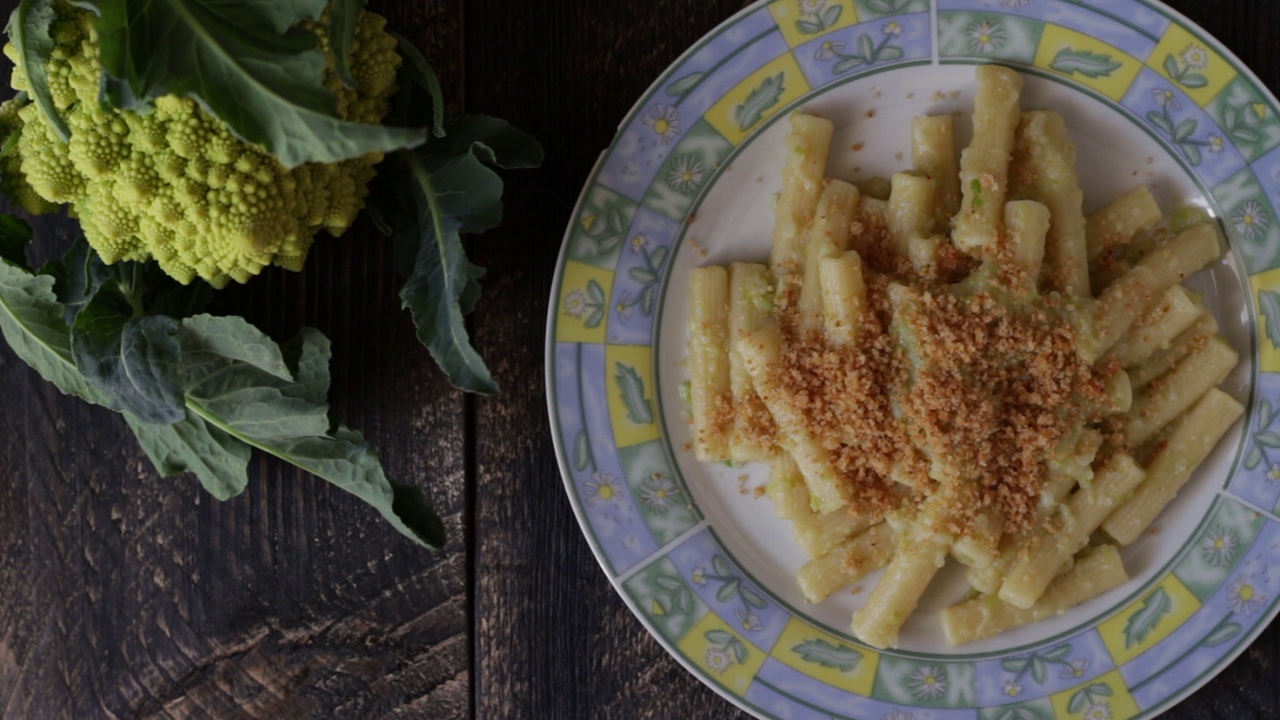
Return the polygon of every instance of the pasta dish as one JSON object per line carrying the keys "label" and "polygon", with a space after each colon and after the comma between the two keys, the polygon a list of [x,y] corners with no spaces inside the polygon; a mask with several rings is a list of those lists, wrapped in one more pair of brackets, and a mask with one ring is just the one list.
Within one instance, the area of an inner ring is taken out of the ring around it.
{"label": "pasta dish", "polygon": [[1022,76],[1004,67],[978,67],[972,142],[958,154],[950,115],[919,117],[912,123],[912,167],[883,182],[850,183],[825,175],[834,127],[826,118],[792,114],[768,262],[701,267],[692,273],[689,327],[690,402],[698,460],[771,463],[768,495],[810,558],[796,576],[805,597],[815,603],[882,567],[884,572],[850,623],[855,636],[874,647],[896,647],[900,629],[948,557],[962,564],[973,589],[968,599],[941,612],[947,643],[958,645],[1052,616],[1129,580],[1118,550],[1139,538],[1243,412],[1242,404],[1218,388],[1239,360],[1202,302],[1182,281],[1222,256],[1219,228],[1202,213],[1178,213],[1168,222],[1144,185],[1086,217],[1073,146],[1058,113],[1021,109]]}

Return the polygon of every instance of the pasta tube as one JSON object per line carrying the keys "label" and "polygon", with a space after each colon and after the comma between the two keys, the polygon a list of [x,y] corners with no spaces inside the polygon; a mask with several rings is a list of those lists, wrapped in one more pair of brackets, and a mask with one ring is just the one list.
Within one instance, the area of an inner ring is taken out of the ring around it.
{"label": "pasta tube", "polygon": [[770,433],[772,419],[755,390],[740,351],[741,340],[757,329],[770,315],[773,305],[773,288],[767,267],[759,264],[735,263],[729,267],[729,283],[730,383],[734,410],[733,427],[730,437],[729,454],[734,463],[769,460],[775,453]]}
{"label": "pasta tube", "polygon": [[962,251],[977,254],[998,236],[1002,225],[1002,214],[1008,188],[1009,159],[1013,151],[1016,130],[1020,117],[1019,101],[1023,85],[1023,78],[1013,70],[995,65],[986,65],[976,68],[977,88],[973,116],[974,138],[961,154],[959,180],[962,197],[961,207],[953,220],[952,242]]}
{"label": "pasta tube", "polygon": [[1181,418],[1162,448],[1147,467],[1146,478],[1128,501],[1109,517],[1101,528],[1122,546],[1134,542],[1185,484],[1223,436],[1244,412],[1243,406],[1233,398],[1220,390],[1212,389],[1189,411]]}
{"label": "pasta tube", "polygon": [[790,118],[791,130],[786,139],[787,156],[782,173],[782,189],[775,206],[775,225],[773,233],[770,265],[776,277],[782,281],[789,275],[801,272],[803,268],[807,227],[815,215],[822,190],[827,160],[834,126],[829,120],[801,113],[794,113]]}
{"label": "pasta tube", "polygon": [[1132,492],[1146,474],[1128,455],[1114,455],[1094,476],[1091,488],[1081,488],[1068,500],[1066,510],[1063,514],[1063,527],[1052,533],[1045,531],[1038,533],[1026,554],[1014,565],[999,591],[999,599],[1011,605],[1025,609],[1031,608],[1044,592],[1048,585],[1074,554],[1087,545],[1090,536],[1102,523],[1110,512]]}
{"label": "pasta tube", "polygon": [[729,435],[733,424],[728,347],[728,274],[722,266],[696,268],[691,275],[690,350],[691,411],[693,419],[695,452],[698,459],[704,461],[729,460]]}
{"label": "pasta tube", "polygon": [[1129,580],[1115,545],[1103,545],[1091,549],[1082,554],[1071,570],[1055,579],[1040,599],[1028,608],[1023,609],[1005,602],[995,595],[985,595],[944,609],[940,617],[945,638],[950,646],[954,646],[992,637],[1007,630],[1055,616],[1074,606],[1122,585]]}
{"label": "pasta tube", "polygon": [[776,323],[769,319],[740,346],[747,369],[761,398],[778,424],[778,443],[792,455],[806,482],[815,510],[824,513],[840,509],[848,503],[848,489],[833,464],[830,452],[813,438],[802,415],[791,402],[780,382],[782,357],[781,336]]}
{"label": "pasta tube", "polygon": [[857,581],[869,573],[886,565],[892,557],[894,545],[893,528],[887,523],[882,522],[804,564],[797,573],[797,580],[802,592],[809,602],[820,602],[836,591]]}
{"label": "pasta tube", "polygon": [[914,117],[912,124],[912,155],[914,168],[934,181],[933,209],[936,226],[945,226],[960,208],[960,193],[957,156],[951,115]]}

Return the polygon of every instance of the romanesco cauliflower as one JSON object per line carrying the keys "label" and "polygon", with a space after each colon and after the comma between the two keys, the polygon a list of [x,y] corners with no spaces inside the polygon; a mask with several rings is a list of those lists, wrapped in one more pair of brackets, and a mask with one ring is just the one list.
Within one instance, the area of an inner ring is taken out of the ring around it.
{"label": "romanesco cauliflower", "polygon": [[[232,279],[243,283],[272,263],[293,270],[301,269],[315,234],[322,228],[338,236],[354,223],[382,153],[372,153],[340,163],[309,163],[288,170],[265,150],[241,141],[193,100],[170,96],[159,98],[149,114],[114,110],[99,103],[101,68],[94,14],[58,1],[58,18],[49,30],[56,45],[47,67],[53,100],[72,133],[69,143],[61,142],[35,103],[22,96],[0,105],[0,136],[19,132],[15,147],[0,161],[8,195],[30,212],[43,213],[67,203],[78,217],[87,240],[106,262],[156,260],[165,272],[185,284],[199,276],[218,288]],[[384,31],[385,18],[364,11],[357,23],[350,61],[356,88],[343,88],[335,72],[324,20],[314,28],[329,59],[324,83],[337,96],[339,118],[375,125],[387,114],[400,61],[394,37]],[[12,42],[3,51],[15,64],[11,82],[16,90],[29,90],[29,80]]]}

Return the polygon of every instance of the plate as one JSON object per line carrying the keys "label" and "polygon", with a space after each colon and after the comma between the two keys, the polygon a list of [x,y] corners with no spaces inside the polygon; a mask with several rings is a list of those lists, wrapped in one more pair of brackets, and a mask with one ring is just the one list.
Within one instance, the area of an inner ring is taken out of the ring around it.
{"label": "plate", "polygon": [[[720,694],[761,718],[1041,720],[1153,717],[1199,687],[1250,644],[1280,606],[1280,332],[1265,332],[1280,307],[1280,124],[1276,100],[1236,58],[1194,24],[1157,2],[1136,0],[775,0],[751,4],[691,48],[640,98],[592,173],[567,229],[551,297],[547,342],[548,403],[557,454],[570,500],[602,568],[635,614],[676,659]],[[817,606],[804,603],[793,573],[806,559],[764,497],[765,467],[707,465],[694,460],[682,401],[689,271],[696,266],[766,258],[788,113],[801,108],[831,118],[837,126],[828,175],[850,179],[885,176],[910,165],[909,117],[955,112],[959,146],[968,142],[974,66],[989,61],[1017,67],[1028,80],[1023,105],[1062,112],[1076,146],[1088,213],[1137,184],[1148,184],[1167,213],[1187,202],[1208,210],[1227,230],[1231,246],[1224,260],[1192,278],[1243,361],[1223,386],[1249,409],[1144,538],[1122,551],[1131,582],[1050,620],[956,649],[942,642],[936,611],[960,599],[966,584],[944,571],[904,629],[900,649],[876,651],[851,636],[848,619],[867,593],[846,591]]]}

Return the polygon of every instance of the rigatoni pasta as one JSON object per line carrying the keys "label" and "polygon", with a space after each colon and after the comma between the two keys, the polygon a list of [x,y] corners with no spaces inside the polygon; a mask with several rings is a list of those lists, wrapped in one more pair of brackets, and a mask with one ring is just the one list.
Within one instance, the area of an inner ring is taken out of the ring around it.
{"label": "rigatoni pasta", "polygon": [[1138,188],[1086,219],[1073,148],[1060,115],[1020,109],[1021,77],[1004,67],[978,68],[973,140],[957,160],[950,117],[917,118],[912,127],[914,169],[894,175],[886,188],[824,177],[833,126],[823,118],[793,114],[769,266],[737,263],[727,271],[701,268],[694,275],[690,343],[695,447],[700,459],[770,460],[768,495],[810,559],[796,575],[805,597],[815,603],[881,567],[885,570],[850,623],[857,637],[876,647],[896,646],[902,626],[948,557],[965,564],[975,596],[942,612],[948,642],[969,642],[1058,613],[1128,580],[1115,546],[1130,543],[1150,524],[1244,411],[1238,402],[1217,388],[1239,360],[1198,297],[1179,284],[1222,254],[1220,232],[1209,222],[1195,222],[1175,233],[1140,238],[1163,220],[1150,192]]}

